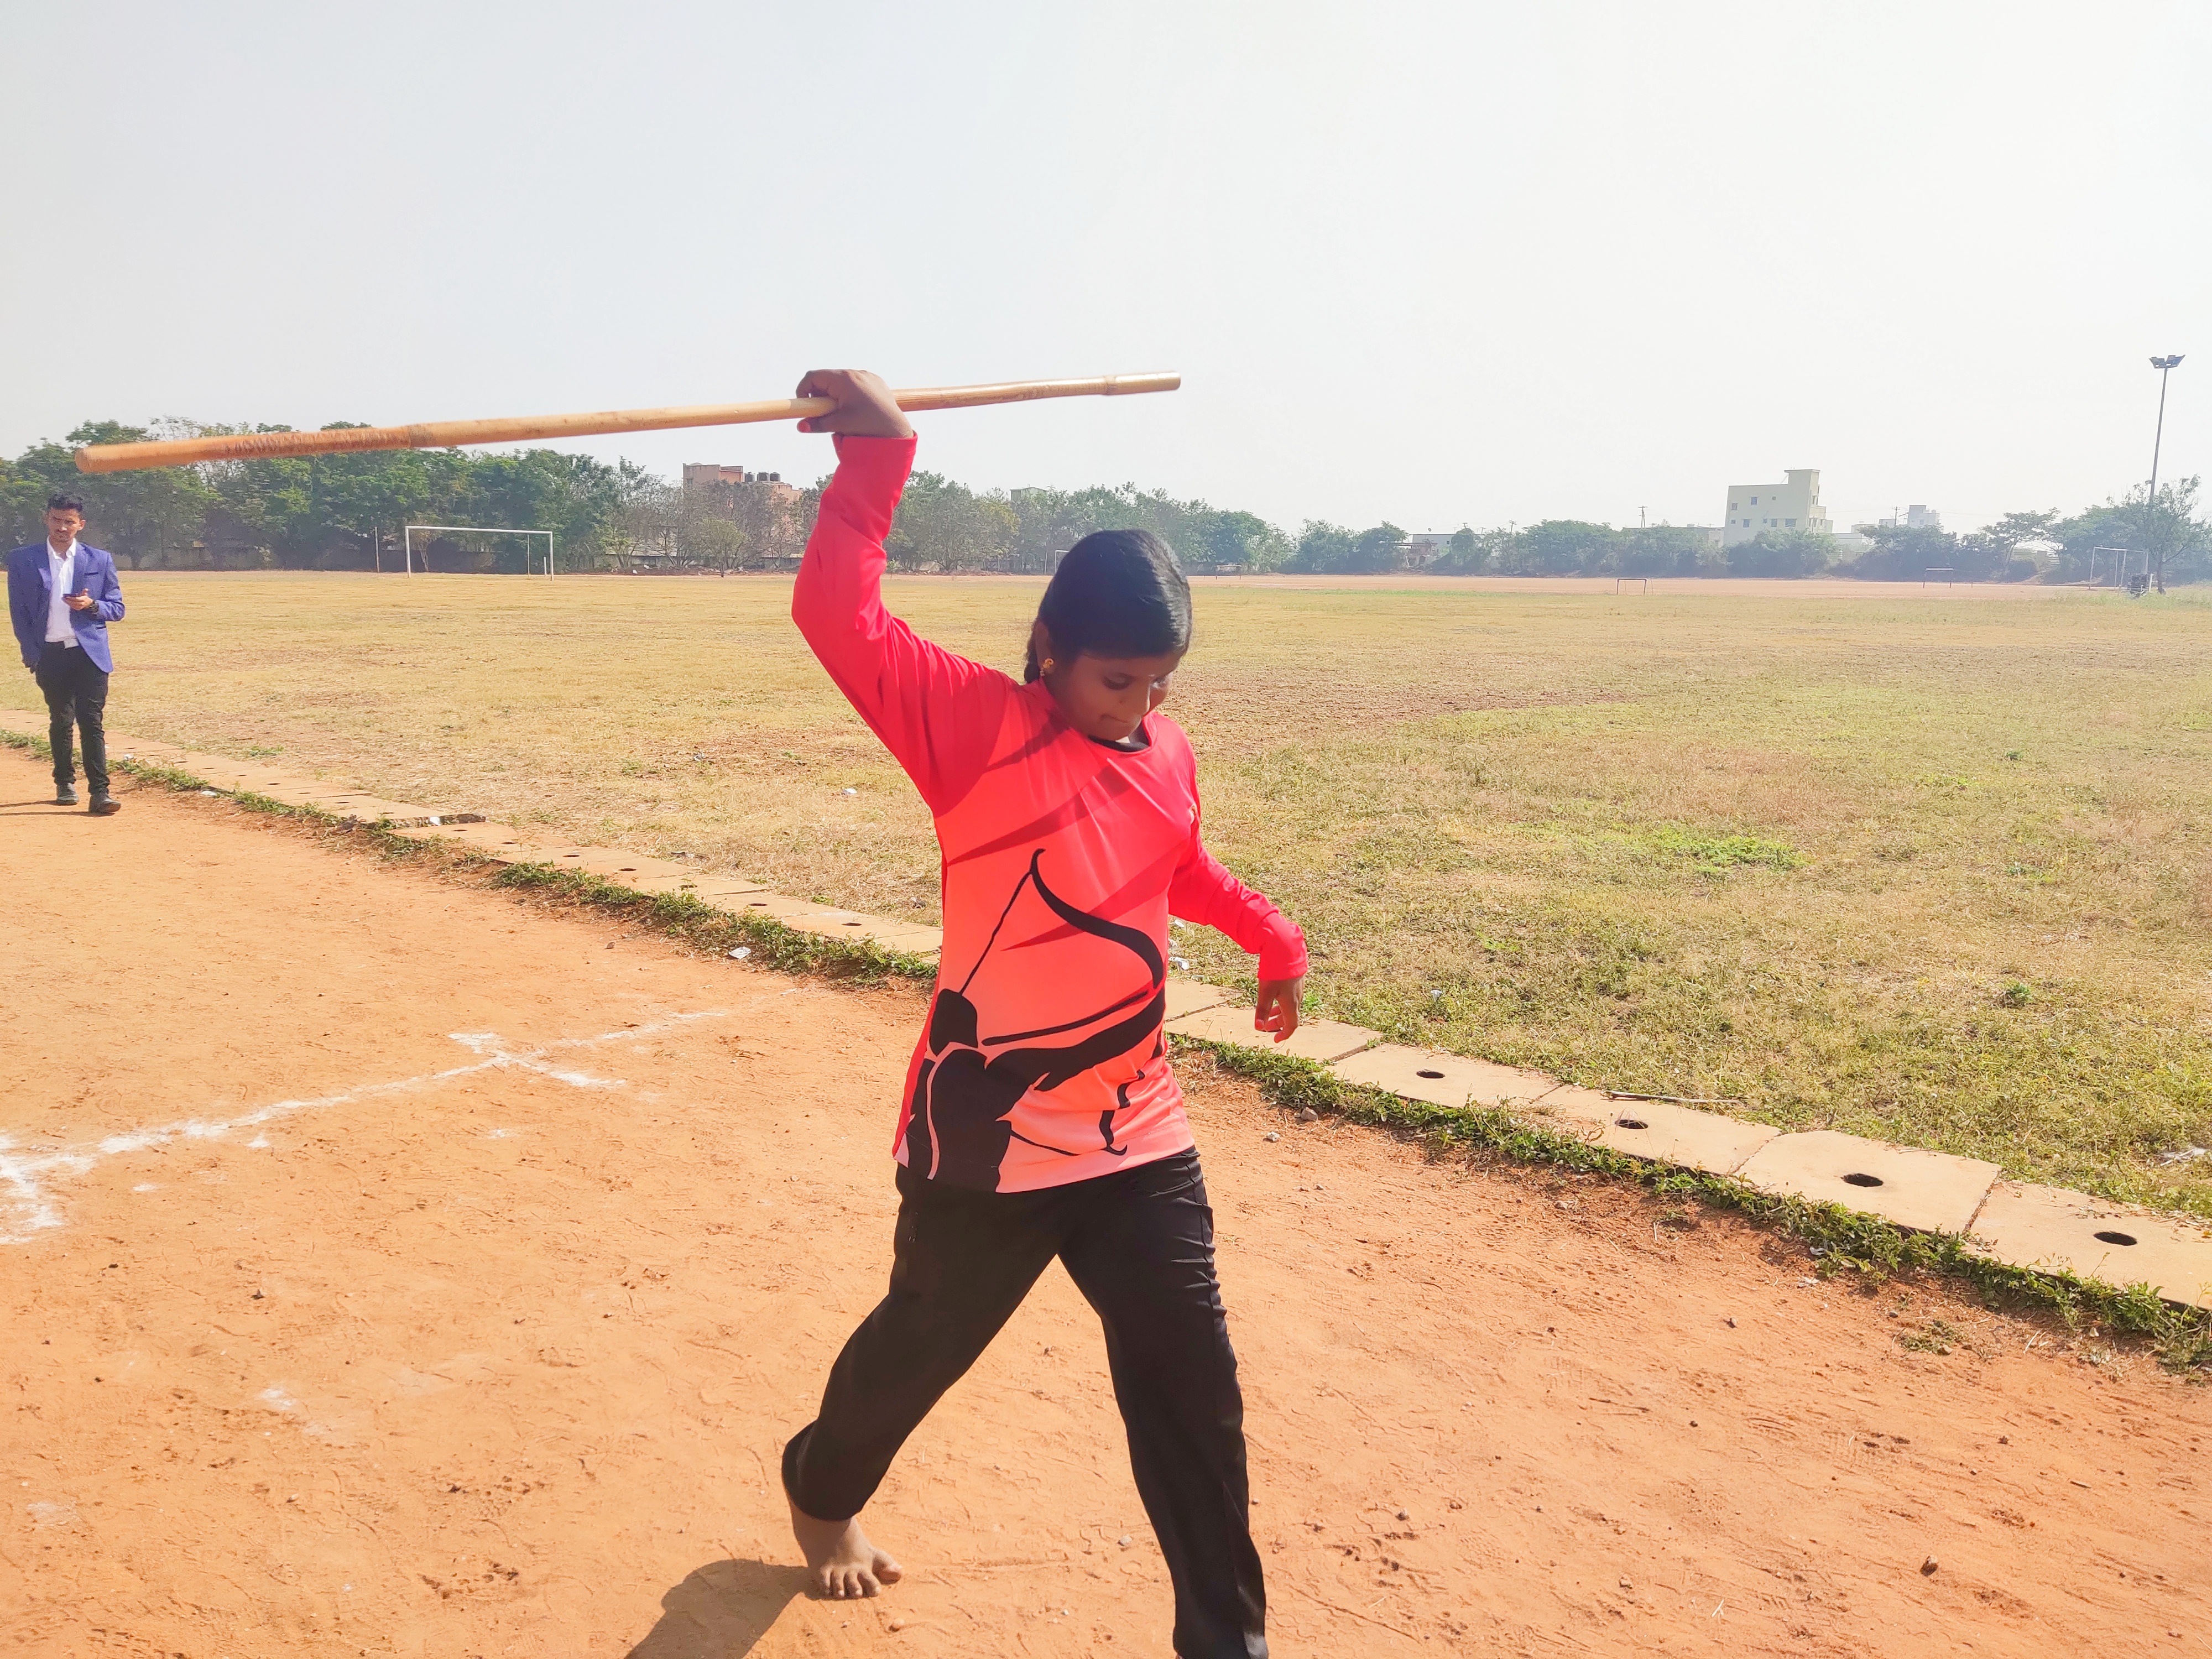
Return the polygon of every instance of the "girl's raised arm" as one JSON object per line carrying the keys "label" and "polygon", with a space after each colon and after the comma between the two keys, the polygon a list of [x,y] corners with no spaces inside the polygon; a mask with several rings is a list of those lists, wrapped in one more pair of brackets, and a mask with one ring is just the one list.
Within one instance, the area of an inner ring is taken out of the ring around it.
{"label": "girl's raised arm", "polygon": [[840,465],[824,495],[793,593],[793,618],[836,684],[915,783],[933,811],[960,799],[986,763],[1012,682],[1005,675],[923,640],[882,605],[883,548],[915,451],[912,428],[875,375],[819,370],[801,380],[799,395],[836,397],[839,409],[802,423],[802,429],[836,432]]}

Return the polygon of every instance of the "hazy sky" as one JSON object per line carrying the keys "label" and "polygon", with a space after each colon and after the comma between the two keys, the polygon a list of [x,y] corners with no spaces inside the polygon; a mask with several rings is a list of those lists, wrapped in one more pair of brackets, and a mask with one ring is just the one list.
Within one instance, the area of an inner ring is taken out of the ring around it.
{"label": "hazy sky", "polygon": [[[1445,528],[1554,518],[1717,523],[1726,485],[1817,465],[1839,523],[1925,501],[1960,529],[2015,507],[2081,507],[2148,471],[2160,352],[2191,354],[2172,379],[2164,471],[2212,470],[2211,7],[2154,4],[9,4],[0,16],[15,103],[0,147],[16,240],[0,266],[0,450],[93,418],[379,422],[779,396],[811,364],[871,366],[905,385],[1178,368],[1186,389],[1170,396],[923,416],[923,465],[984,486],[1133,481],[1269,516]],[[635,435],[579,446],[656,467],[710,459],[814,477],[827,452],[785,427]]]}

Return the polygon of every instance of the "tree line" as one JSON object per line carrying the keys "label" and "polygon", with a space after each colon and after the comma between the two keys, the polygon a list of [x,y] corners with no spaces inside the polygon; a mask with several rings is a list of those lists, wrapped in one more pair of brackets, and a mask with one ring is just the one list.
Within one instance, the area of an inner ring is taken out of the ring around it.
{"label": "tree line", "polygon": [[2197,515],[2198,479],[2191,477],[2160,486],[2154,505],[2145,486],[2069,516],[2057,510],[2011,513],[1972,532],[1886,524],[1858,524],[1853,542],[1817,532],[1774,530],[1723,549],[1702,531],[1669,526],[1615,529],[1601,524],[1556,520],[1503,531],[1461,533],[1432,569],[1493,574],[1737,577],[1797,579],[1823,575],[1880,580],[1919,580],[1929,570],[1948,571],[1959,581],[2075,581],[2160,570],[2169,584],[2212,579],[2212,526]]}
{"label": "tree line", "polygon": [[[62,442],[36,445],[0,465],[0,521],[14,544],[40,537],[44,501],[56,489],[83,495],[92,538],[134,568],[372,568],[381,560],[396,568],[404,526],[410,523],[464,524],[552,530],[566,558],[573,550],[580,562],[601,554],[623,503],[649,480],[641,469],[538,448],[517,454],[471,453],[456,450],[401,451],[225,463],[88,476],[77,473],[71,452],[77,445],[290,428],[271,426],[230,428],[169,420],[143,428],[112,422],[86,422]],[[504,538],[441,549],[447,568],[523,568],[520,538]]]}
{"label": "tree line", "polygon": [[[83,495],[94,537],[132,568],[394,568],[407,524],[480,525],[554,532],[562,569],[777,568],[796,561],[813,526],[821,488],[750,483],[715,492],[684,488],[625,460],[611,464],[542,448],[501,454],[453,450],[380,452],[82,476],[71,457],[76,446],[283,427],[222,428],[173,419],[144,428],[96,421],[0,463],[0,526],[14,545],[38,538],[45,498],[58,489]],[[1773,532],[1726,549],[1694,526],[1623,527],[1564,519],[1453,535],[1420,545],[1389,521],[1360,530],[1312,520],[1291,533],[1255,514],[1134,486],[977,491],[933,471],[915,473],[885,546],[893,568],[912,570],[1048,571],[1072,543],[1097,528],[1145,528],[1162,536],[1192,568],[1375,574],[1416,568],[1446,574],[1917,579],[1933,568],[1965,580],[2077,580],[2158,566],[2170,583],[2212,579],[2212,527],[2199,517],[2196,477],[2161,486],[2153,503],[2143,489],[2068,516],[2056,510],[2013,513],[1974,532],[1879,525],[1857,526],[1866,546],[1804,532]],[[526,567],[521,538],[416,536],[417,555],[435,569],[519,570]]]}

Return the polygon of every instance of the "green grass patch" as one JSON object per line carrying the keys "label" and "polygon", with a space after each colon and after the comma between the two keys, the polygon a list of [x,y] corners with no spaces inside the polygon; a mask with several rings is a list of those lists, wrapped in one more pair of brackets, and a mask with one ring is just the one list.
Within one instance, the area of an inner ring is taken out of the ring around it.
{"label": "green grass patch", "polygon": [[1783,842],[1747,836],[1699,836],[1687,830],[1670,830],[1653,832],[1645,837],[1646,843],[1659,852],[1687,859],[1714,869],[1738,866],[1754,866],[1782,870],[1796,869],[1805,862],[1802,855]]}
{"label": "green grass patch", "polygon": [[1954,1346],[1963,1340],[1962,1334],[1945,1319],[1929,1319],[1919,1330],[1899,1333],[1896,1339],[1901,1346],[1909,1351],[1948,1355]]}

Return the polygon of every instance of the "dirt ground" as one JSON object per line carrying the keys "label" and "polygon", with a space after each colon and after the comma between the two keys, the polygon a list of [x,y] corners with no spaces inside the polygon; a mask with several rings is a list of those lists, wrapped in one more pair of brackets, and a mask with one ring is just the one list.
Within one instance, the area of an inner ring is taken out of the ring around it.
{"label": "dirt ground", "polygon": [[[794,982],[274,826],[225,802],[135,787],[112,821],[40,806],[43,768],[0,750],[0,844],[16,993],[0,1009],[0,1642],[26,1654],[264,1655],[1166,1655],[1168,1587],[1128,1475],[1094,1323],[1057,1270],[908,1449],[868,1520],[910,1576],[878,1601],[835,1605],[805,1598],[773,1472],[846,1332],[879,1294],[890,1256],[891,1105],[921,1001]],[[1291,1126],[1240,1083],[1192,1076],[1247,1393],[1255,1505],[1278,1655],[1628,1652],[2133,1654],[2201,1649],[2212,1623],[2203,1555],[2212,1397],[2125,1355],[2099,1364],[1924,1284],[1867,1295],[1814,1279],[1793,1246],[1723,1218],[1679,1230],[1638,1192],[1522,1170],[1443,1166],[1365,1130]],[[1896,1338],[1936,1316],[1960,1328],[1948,1354],[1906,1351]]]}

